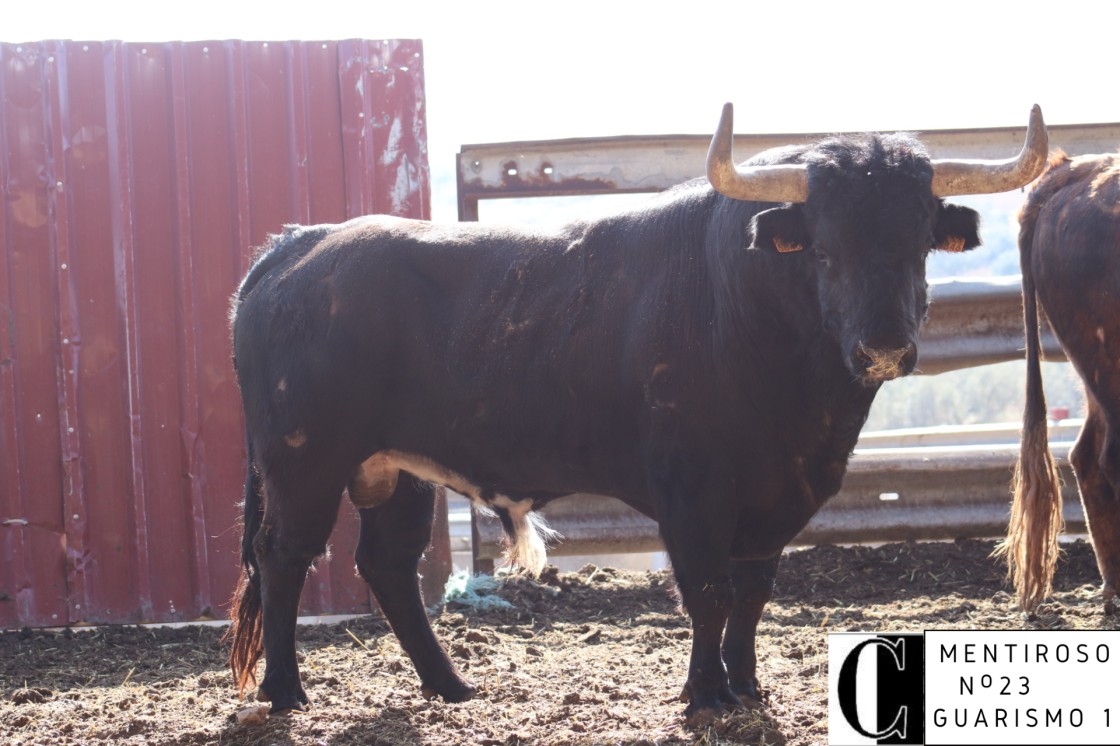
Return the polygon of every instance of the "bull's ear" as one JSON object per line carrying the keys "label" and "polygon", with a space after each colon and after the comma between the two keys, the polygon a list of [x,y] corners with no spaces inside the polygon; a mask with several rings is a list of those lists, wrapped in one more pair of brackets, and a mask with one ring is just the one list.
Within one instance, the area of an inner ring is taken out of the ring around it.
{"label": "bull's ear", "polygon": [[806,230],[800,205],[794,205],[773,208],[757,214],[752,218],[749,229],[749,249],[783,253],[790,253],[804,250],[809,244],[809,237]]}
{"label": "bull's ear", "polygon": [[934,249],[957,253],[970,250],[980,245],[979,231],[979,216],[977,212],[969,208],[958,205],[942,203],[939,208],[936,227],[934,231]]}

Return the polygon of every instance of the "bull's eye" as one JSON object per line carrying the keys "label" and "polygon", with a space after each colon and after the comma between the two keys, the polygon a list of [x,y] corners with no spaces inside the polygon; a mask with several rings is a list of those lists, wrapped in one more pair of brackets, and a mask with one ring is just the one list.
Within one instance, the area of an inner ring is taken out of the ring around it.
{"label": "bull's eye", "polygon": [[819,249],[814,249],[813,254],[815,259],[823,264],[827,266],[831,263],[826,253]]}

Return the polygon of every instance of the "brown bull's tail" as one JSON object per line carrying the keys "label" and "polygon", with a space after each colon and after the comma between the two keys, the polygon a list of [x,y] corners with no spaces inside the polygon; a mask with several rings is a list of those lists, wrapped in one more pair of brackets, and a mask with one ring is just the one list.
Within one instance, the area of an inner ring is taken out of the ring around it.
{"label": "brown bull's tail", "polygon": [[263,653],[263,627],[260,574],[253,548],[253,541],[263,521],[263,508],[260,489],[260,479],[254,467],[251,442],[248,449],[248,472],[245,485],[243,538],[242,543],[242,563],[245,570],[232,599],[231,625],[222,641],[232,640],[229,663],[240,694],[244,693],[245,687],[257,684],[256,667]]}
{"label": "brown bull's tail", "polygon": [[1020,454],[1013,478],[1013,499],[1007,539],[998,547],[997,554],[1007,556],[1009,575],[1015,586],[1021,608],[1032,612],[1050,593],[1053,574],[1059,553],[1058,536],[1062,527],[1061,498],[1059,476],[1051,455],[1048,443],[1046,405],[1040,365],[1039,322],[1034,280],[1030,266],[1030,248],[1033,241],[1032,221],[1026,220],[1019,237],[1023,283],[1024,318],[1027,354],[1027,381]]}

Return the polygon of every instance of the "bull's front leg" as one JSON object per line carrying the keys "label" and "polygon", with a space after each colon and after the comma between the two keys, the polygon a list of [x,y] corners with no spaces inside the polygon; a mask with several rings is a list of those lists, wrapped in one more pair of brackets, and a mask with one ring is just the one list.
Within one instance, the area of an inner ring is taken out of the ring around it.
{"label": "bull's front leg", "polygon": [[[690,572],[675,571],[683,603],[691,619],[693,635],[688,675],[682,694],[689,703],[685,711],[686,722],[690,725],[702,725],[709,721],[727,706],[740,707],[742,703],[730,687],[728,676],[721,654],[721,639],[732,601],[731,583],[725,572],[708,572],[716,568],[698,569],[695,562]],[[675,568],[679,560],[673,559]]]}
{"label": "bull's front leg", "polygon": [[731,574],[733,597],[722,647],[723,658],[728,670],[730,686],[733,692],[741,698],[757,701],[761,701],[757,672],[756,634],[765,604],[770,600],[778,567],[781,557],[780,553],[774,557],[761,560],[731,560]]}
{"label": "bull's front leg", "polygon": [[695,492],[699,485],[678,472],[658,481],[658,519],[684,607],[692,621],[693,639],[687,680],[681,696],[689,702],[684,715],[690,725],[704,724],[727,706],[741,706],[741,702],[731,689],[721,653],[721,641],[733,600],[729,554],[732,521],[720,513],[718,497]]}

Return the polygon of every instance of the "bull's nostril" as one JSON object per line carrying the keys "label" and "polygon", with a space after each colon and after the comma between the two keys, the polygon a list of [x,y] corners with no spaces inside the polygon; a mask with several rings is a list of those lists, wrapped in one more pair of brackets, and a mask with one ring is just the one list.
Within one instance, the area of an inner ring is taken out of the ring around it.
{"label": "bull's nostril", "polygon": [[915,370],[918,357],[918,349],[916,343],[910,343],[905,349],[905,353],[900,362],[900,366],[903,375],[908,375]]}
{"label": "bull's nostril", "polygon": [[854,357],[857,363],[865,370],[869,368],[876,363],[871,351],[860,342],[855,350]]}

